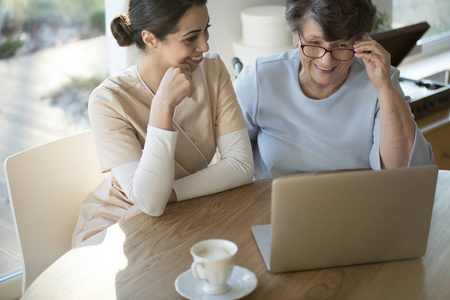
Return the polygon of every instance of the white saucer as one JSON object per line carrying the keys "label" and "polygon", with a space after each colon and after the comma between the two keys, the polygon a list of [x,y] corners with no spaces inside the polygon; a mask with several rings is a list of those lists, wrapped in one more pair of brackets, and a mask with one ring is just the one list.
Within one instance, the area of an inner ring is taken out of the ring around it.
{"label": "white saucer", "polygon": [[251,293],[256,287],[258,281],[254,273],[247,269],[239,266],[234,266],[231,276],[227,283],[230,287],[230,291],[224,294],[214,295],[206,294],[203,290],[203,281],[196,279],[193,275],[190,269],[179,275],[175,281],[175,287],[177,292],[183,297],[194,300],[228,300],[241,298]]}

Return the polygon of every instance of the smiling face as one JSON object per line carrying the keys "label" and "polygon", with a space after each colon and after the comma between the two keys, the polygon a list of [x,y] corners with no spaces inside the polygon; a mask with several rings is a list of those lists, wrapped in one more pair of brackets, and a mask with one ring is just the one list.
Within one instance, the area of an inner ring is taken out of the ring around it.
{"label": "smiling face", "polygon": [[[345,61],[337,61],[332,58],[331,53],[327,52],[322,58],[309,58],[305,56],[299,46],[299,54],[302,66],[299,75],[299,81],[303,91],[308,97],[316,99],[321,99],[329,96],[339,89],[339,88],[345,81],[348,75],[348,71],[353,60]],[[336,48],[340,48],[353,49],[353,45],[356,41],[356,37],[346,41],[342,40],[328,42],[324,40],[322,29],[318,24],[310,19],[306,19],[302,24],[300,33],[301,43],[297,37],[298,46],[302,45],[317,45],[325,48],[329,50]]]}
{"label": "smiling face", "polygon": [[159,61],[165,69],[187,62],[190,66],[193,72],[203,60],[203,53],[209,51],[209,46],[207,42],[209,38],[208,28],[209,26],[209,18],[208,11],[205,5],[197,6],[193,5],[183,16],[178,23],[178,31],[167,35],[165,40],[158,42]]}

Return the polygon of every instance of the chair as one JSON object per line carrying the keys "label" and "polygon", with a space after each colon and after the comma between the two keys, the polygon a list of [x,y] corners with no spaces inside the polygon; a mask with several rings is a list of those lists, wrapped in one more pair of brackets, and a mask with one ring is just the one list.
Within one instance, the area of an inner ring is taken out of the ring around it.
{"label": "chair", "polygon": [[24,268],[24,277],[22,287],[22,292],[51,264],[71,248],[72,233],[75,227],[81,204],[89,192],[99,185],[105,175],[101,173],[92,134],[89,130],[8,157],[5,161],[5,173],[14,220],[20,243]]}

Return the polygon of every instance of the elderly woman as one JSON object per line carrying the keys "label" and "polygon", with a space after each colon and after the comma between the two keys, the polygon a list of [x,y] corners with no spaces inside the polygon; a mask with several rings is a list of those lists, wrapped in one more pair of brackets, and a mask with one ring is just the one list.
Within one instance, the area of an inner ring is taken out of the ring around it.
{"label": "elderly woman", "polygon": [[415,123],[408,104],[410,98],[405,96],[399,84],[399,71],[390,66],[390,54],[375,41],[364,38],[373,28],[376,9],[370,0],[287,0],[286,16],[288,29],[292,32],[294,44],[298,49],[257,59],[255,65],[244,68],[233,85],[243,112],[253,149],[256,179],[306,172],[346,169],[370,168],[375,169],[403,167],[435,163],[432,150]]}

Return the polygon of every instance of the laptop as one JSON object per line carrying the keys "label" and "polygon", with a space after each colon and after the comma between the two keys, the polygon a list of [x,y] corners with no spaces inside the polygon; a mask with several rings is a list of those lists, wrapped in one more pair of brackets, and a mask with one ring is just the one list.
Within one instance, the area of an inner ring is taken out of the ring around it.
{"label": "laptop", "polygon": [[435,165],[393,169],[377,171],[362,170],[310,175],[306,174],[277,178],[272,181],[271,224],[253,226],[252,231],[268,270],[275,273],[325,268],[415,258],[422,256],[426,250],[434,200],[438,169]]}

